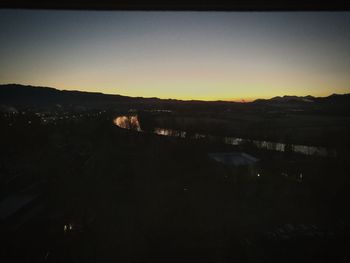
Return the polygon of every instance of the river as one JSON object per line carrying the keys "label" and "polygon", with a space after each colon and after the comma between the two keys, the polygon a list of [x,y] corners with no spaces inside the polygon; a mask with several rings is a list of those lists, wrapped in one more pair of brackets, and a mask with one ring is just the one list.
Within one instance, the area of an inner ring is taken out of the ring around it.
{"label": "river", "polygon": [[[190,135],[185,131],[177,130],[166,128],[155,128],[153,132],[159,135],[184,138],[204,139],[208,139],[214,141],[220,141],[226,144],[235,145],[240,145],[249,143],[260,149],[264,149],[282,152],[286,150],[288,144],[284,143],[276,142],[260,140],[254,140],[243,138],[234,137],[226,136],[217,136],[208,134],[204,134],[196,133]],[[336,151],[332,149],[328,149],[325,147],[319,146],[315,146],[301,145],[291,144],[289,149],[293,152],[308,155],[325,156],[336,157]],[[119,116],[114,119],[114,124],[121,128],[133,130],[140,132],[142,132],[139,121],[137,115],[125,116]]]}

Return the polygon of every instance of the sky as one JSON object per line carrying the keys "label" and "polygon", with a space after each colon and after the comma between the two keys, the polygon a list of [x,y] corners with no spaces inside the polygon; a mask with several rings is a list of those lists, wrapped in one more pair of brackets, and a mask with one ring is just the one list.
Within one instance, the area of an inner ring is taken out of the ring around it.
{"label": "sky", "polygon": [[217,12],[123,11],[8,10],[3,9],[0,13],[0,84],[15,83],[39,86],[48,86],[60,89],[88,91],[135,96],[183,99],[248,101],[260,98],[288,95],[299,95],[327,96],[333,93],[350,93],[350,12]]}

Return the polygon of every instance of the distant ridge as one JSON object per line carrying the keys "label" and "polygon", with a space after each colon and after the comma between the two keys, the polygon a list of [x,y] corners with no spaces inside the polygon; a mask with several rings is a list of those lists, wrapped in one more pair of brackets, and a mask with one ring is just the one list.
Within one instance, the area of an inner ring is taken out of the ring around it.
{"label": "distant ridge", "polygon": [[103,103],[109,103],[115,101],[120,102],[130,100],[130,98],[125,96],[115,95],[107,95],[100,93],[95,93],[89,92],[58,90],[54,88],[48,87],[27,86],[23,85],[15,84],[9,84],[5,85],[0,85],[0,103],[3,104],[17,105],[38,106],[48,106],[58,104],[69,105],[78,104],[89,105],[87,104],[96,105]]}
{"label": "distant ridge", "polygon": [[203,106],[208,105],[280,105],[309,105],[326,103],[327,104],[350,104],[350,93],[346,94],[333,94],[327,97],[314,97],[310,95],[306,96],[277,96],[270,99],[258,99],[252,102],[214,101],[207,101],[193,100],[187,101],[172,99],[162,99],[154,97],[150,98],[137,97],[133,97],[118,95],[105,94],[98,92],[93,92],[60,90],[50,87],[35,86],[15,84],[0,85],[0,104],[5,105],[25,107],[51,107],[57,105],[72,107],[78,106],[88,108],[101,108],[125,105],[125,107],[130,107],[134,105],[171,105],[175,104],[182,105],[199,105]]}
{"label": "distant ridge", "polygon": [[[70,95],[90,96],[95,95],[107,98],[107,97],[116,99],[117,98],[123,100],[136,100],[143,99],[141,100],[168,101],[175,101],[182,102],[180,101],[197,102],[205,102],[207,101],[195,100],[186,100],[170,99],[172,98],[166,99],[161,99],[157,97],[133,97],[115,94],[106,94],[99,92],[90,92],[74,90],[61,90],[51,87],[40,86],[36,86],[17,84],[0,84],[0,94],[5,97],[0,97],[0,103],[2,98],[6,98],[22,96],[26,96],[55,95],[63,95],[61,94]],[[218,100],[212,102],[223,102],[227,103],[230,101],[222,101]]]}
{"label": "distant ridge", "polygon": [[304,96],[291,96],[287,95],[280,97],[282,96],[277,96],[270,99],[258,99],[252,102],[255,103],[304,103],[325,102],[348,102],[350,99],[350,93],[346,93],[348,94],[333,94],[329,96],[325,97],[315,97],[310,95]]}
{"label": "distant ridge", "polygon": [[[105,94],[97,92],[90,92],[70,90],[60,90],[50,87],[35,86],[16,84],[5,84],[0,86],[0,105],[6,105],[22,107],[36,107],[45,108],[57,105],[68,107],[73,107],[77,106],[87,108],[102,108],[120,106],[130,107],[134,105],[146,105],[150,106],[155,105],[159,105],[164,103],[169,104],[176,104],[180,103],[189,104],[204,104],[209,103],[204,101],[196,100],[185,101],[173,99],[162,99],[154,97],[150,98],[136,97],[132,97],[119,95]],[[213,101],[214,104],[235,104],[235,102]]]}

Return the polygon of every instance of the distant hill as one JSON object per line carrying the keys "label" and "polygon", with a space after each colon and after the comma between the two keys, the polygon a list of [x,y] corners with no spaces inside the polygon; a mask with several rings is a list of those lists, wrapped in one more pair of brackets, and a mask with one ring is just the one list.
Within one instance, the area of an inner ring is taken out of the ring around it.
{"label": "distant hill", "polygon": [[229,108],[242,109],[254,109],[258,110],[262,107],[266,107],[293,108],[298,107],[301,109],[334,109],[338,112],[345,110],[349,113],[350,98],[350,94],[333,94],[327,97],[319,97],[307,96],[303,97],[293,96],[279,96],[269,99],[259,99],[249,103],[245,103],[222,101],[201,101],[197,100],[185,101],[170,99],[149,98],[114,95],[92,92],[73,91],[61,90],[49,87],[43,87],[29,86],[17,84],[8,84],[4,85],[0,85],[0,106],[4,107],[49,109],[58,108],[71,110],[100,109],[130,109],[134,108],[143,109],[148,108],[179,109],[184,111],[189,110],[225,110]]}
{"label": "distant hill", "polygon": [[325,97],[314,97],[310,95],[306,96],[288,96],[286,95],[282,97],[281,96],[277,96],[270,99],[258,99],[253,102],[256,103],[295,103],[293,104],[306,103],[345,103],[350,102],[350,94],[332,94],[332,95]]}
{"label": "distant hill", "polygon": [[13,84],[7,84],[5,85],[0,85],[0,105],[3,108],[15,107],[16,108],[33,108],[50,110],[54,108],[56,109],[77,110],[100,109],[108,109],[121,110],[137,108],[139,109],[156,108],[164,109],[181,107],[183,110],[195,108],[198,109],[210,107],[225,107],[228,105],[235,105],[240,104],[235,102],[217,101],[210,102],[197,100],[185,101],[173,99],[146,98],[140,97],[133,97],[118,95],[114,95],[92,92],[74,91],[60,90],[50,87],[40,87],[27,85]]}
{"label": "distant hill", "polygon": [[314,97],[310,96],[301,97],[295,96],[284,96],[282,97],[278,96],[271,99],[270,99],[271,101],[284,102],[314,102]]}
{"label": "distant hill", "polygon": [[[5,85],[0,85],[0,104],[4,105],[36,107],[43,107],[62,106],[66,107],[69,106],[73,107],[75,106],[91,108],[97,108],[116,105],[114,104],[128,104],[137,102],[141,102],[146,99],[117,95],[111,95],[100,93],[90,92],[59,90],[49,87],[44,87],[28,86],[16,84],[9,84]],[[152,102],[160,101],[156,98],[151,98],[147,101]]]}
{"label": "distant hill", "polygon": [[333,94],[327,97],[320,97],[314,98],[315,103],[316,102],[327,103],[339,103],[343,104],[350,103],[350,93],[346,94]]}

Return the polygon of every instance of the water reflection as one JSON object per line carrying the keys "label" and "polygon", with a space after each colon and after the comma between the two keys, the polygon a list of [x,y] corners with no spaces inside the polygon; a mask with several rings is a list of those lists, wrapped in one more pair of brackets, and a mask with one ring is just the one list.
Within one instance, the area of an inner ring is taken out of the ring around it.
{"label": "water reflection", "polygon": [[[190,134],[183,131],[165,128],[155,128],[153,132],[159,135],[184,138],[203,139],[207,139],[211,141],[220,141],[224,143],[237,146],[244,144],[249,144],[254,146],[260,149],[264,149],[276,151],[285,152],[289,148],[291,152],[300,153],[306,155],[331,156],[336,156],[336,151],[319,146],[294,145],[292,144],[287,147],[287,144],[283,143],[267,141],[255,140],[232,137],[217,136],[206,134],[202,134],[198,133]],[[114,124],[121,128],[135,130],[141,132],[142,130],[140,126],[139,121],[137,115],[132,115],[130,116],[119,116],[114,120]]]}
{"label": "water reflection", "polygon": [[184,131],[179,131],[171,129],[159,128],[155,128],[154,131],[154,133],[159,135],[170,136],[177,137],[186,138],[186,132]]}

